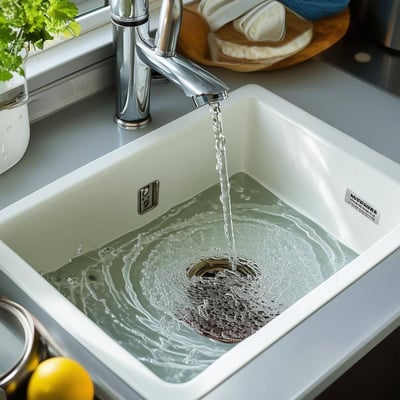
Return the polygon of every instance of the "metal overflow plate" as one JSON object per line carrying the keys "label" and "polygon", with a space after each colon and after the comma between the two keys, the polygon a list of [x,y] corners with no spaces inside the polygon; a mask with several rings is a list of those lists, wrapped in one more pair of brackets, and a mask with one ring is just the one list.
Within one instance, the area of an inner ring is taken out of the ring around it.
{"label": "metal overflow plate", "polygon": [[160,181],[156,180],[142,187],[138,191],[138,214],[142,215],[149,211],[153,209],[158,205],[159,201],[159,191]]}

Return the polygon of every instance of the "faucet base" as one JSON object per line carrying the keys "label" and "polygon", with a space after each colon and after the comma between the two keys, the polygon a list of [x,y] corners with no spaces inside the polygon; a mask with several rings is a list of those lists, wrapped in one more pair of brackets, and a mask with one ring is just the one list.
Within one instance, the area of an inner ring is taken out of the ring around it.
{"label": "faucet base", "polygon": [[150,115],[146,118],[142,120],[134,121],[126,121],[119,118],[115,115],[114,117],[114,121],[116,122],[118,126],[124,129],[133,130],[139,129],[144,127],[148,125],[151,121],[151,117]]}

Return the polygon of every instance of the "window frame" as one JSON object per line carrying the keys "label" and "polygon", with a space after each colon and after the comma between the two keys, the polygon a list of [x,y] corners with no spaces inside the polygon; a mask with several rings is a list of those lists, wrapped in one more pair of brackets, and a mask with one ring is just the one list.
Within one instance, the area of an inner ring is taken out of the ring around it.
{"label": "window frame", "polygon": [[112,56],[112,37],[109,5],[77,18],[81,26],[81,34],[75,38],[57,38],[50,42],[46,43],[44,50],[30,52],[27,62],[26,69],[26,73],[30,91],[34,91],[55,81],[91,65],[105,58]]}
{"label": "window frame", "polygon": [[[89,13],[90,13],[98,9],[100,9],[108,5],[110,1],[106,0],[70,0],[74,3],[75,3],[79,11],[79,16]],[[94,4],[89,4],[91,3],[96,3]]]}
{"label": "window frame", "polygon": [[[78,17],[77,21],[81,24],[82,31],[78,37],[67,39],[56,39],[46,45],[44,50],[30,53],[26,65],[26,73],[29,91],[29,106],[30,122],[33,123],[54,113],[67,106],[110,87],[114,84],[114,61],[113,34],[110,11],[110,6],[105,6]],[[149,10],[150,14],[150,27],[156,27],[158,19],[161,0],[150,0]]]}

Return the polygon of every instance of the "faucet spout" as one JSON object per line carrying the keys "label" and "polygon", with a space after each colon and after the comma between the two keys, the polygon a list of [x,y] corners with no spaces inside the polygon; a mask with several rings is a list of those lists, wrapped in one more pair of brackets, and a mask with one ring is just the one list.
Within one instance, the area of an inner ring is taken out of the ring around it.
{"label": "faucet spout", "polygon": [[[150,121],[150,95],[151,69],[155,70],[179,87],[185,95],[192,98],[196,107],[225,99],[228,95],[228,87],[219,79],[201,67],[187,59],[177,54],[175,50],[180,30],[182,14],[182,0],[163,0],[160,13],[159,26],[154,40],[150,35],[148,25],[148,0],[141,0],[137,3],[133,0],[113,0],[111,9],[114,29],[114,41],[116,57],[116,108],[115,120],[121,127],[133,129],[147,125]],[[120,11],[125,10],[126,15]]]}
{"label": "faucet spout", "polygon": [[197,108],[208,103],[223,100],[228,96],[228,87],[219,79],[201,67],[187,59],[177,54],[172,57],[168,57],[160,56],[149,47],[143,40],[138,46],[143,57],[147,62],[150,67],[165,77],[176,85],[183,91],[185,95],[192,98]]}

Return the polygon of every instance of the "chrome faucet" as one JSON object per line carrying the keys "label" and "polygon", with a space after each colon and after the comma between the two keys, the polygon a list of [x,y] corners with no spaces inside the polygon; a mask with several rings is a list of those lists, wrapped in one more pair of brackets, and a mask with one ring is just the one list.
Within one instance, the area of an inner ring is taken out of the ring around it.
{"label": "chrome faucet", "polygon": [[148,0],[111,0],[111,17],[114,29],[114,41],[116,61],[116,109],[115,120],[120,127],[134,129],[147,125],[150,121],[150,114],[149,110],[150,96],[151,68],[155,70],[182,89],[186,96],[191,97],[197,107],[227,98],[228,88],[223,82],[196,64],[177,54],[175,50],[180,30],[183,9],[182,0],[163,0],[160,12],[159,25],[154,40],[149,34],[149,25]]}

